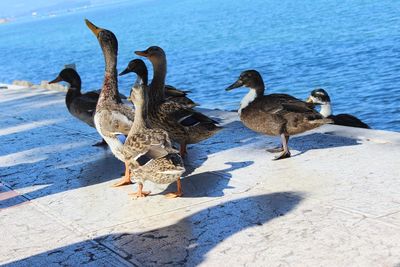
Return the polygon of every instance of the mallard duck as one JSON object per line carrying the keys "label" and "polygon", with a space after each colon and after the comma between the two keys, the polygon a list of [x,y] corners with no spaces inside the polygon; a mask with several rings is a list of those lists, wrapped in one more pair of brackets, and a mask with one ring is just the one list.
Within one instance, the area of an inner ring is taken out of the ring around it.
{"label": "mallard duck", "polygon": [[133,123],[134,117],[134,111],[130,107],[119,102],[118,91],[117,69],[116,68],[117,62],[118,42],[115,36],[111,31],[97,27],[87,19],[85,21],[87,26],[94,34],[96,36],[103,51],[105,62],[105,71],[103,84],[99,99],[96,108],[94,119],[95,126],[100,135],[102,136],[109,146],[112,152],[117,158],[125,163],[125,175],[121,180],[113,185],[118,186],[129,184],[131,183],[129,169],[125,161],[123,150],[123,146],[126,138]]}
{"label": "mallard duck", "polygon": [[125,142],[123,151],[125,159],[128,164],[132,175],[138,184],[138,191],[131,194],[136,197],[144,197],[151,193],[142,190],[144,182],[148,180],[158,184],[168,184],[177,181],[177,192],[167,194],[167,197],[180,197],[182,193],[180,178],[185,170],[182,159],[176,150],[173,149],[167,132],[161,129],[151,128],[147,122],[147,95],[148,91],[147,82],[147,68],[142,60],[136,60],[132,62],[131,71],[136,73],[138,78],[131,91],[131,99],[135,106],[135,119],[132,127]]}
{"label": "mallard duck", "polygon": [[370,127],[359,119],[352,115],[348,114],[344,114],[332,115],[332,111],[331,102],[330,98],[327,92],[323,88],[319,88],[312,91],[306,102],[321,106],[320,113],[323,117],[328,118],[333,120],[334,124],[338,125],[347,126],[370,129]]}
{"label": "mallard duck", "polygon": [[[95,128],[94,121],[94,116],[97,103],[100,94],[100,90],[92,91],[87,92],[83,94],[81,92],[81,80],[80,76],[75,69],[71,68],[64,68],[55,79],[49,82],[49,84],[61,82],[63,81],[69,83],[69,87],[67,92],[65,101],[68,111],[75,117],[89,125],[91,127]],[[104,139],[100,142],[93,145],[95,146],[100,146],[107,145]],[[120,95],[121,98],[126,96]],[[121,102],[120,98],[118,102]]]}
{"label": "mallard duck", "polygon": [[185,156],[187,152],[186,148],[187,144],[192,144],[197,143],[210,137],[223,128],[218,126],[216,121],[199,112],[196,111],[184,105],[171,101],[166,101],[165,96],[165,81],[167,65],[166,56],[162,48],[157,46],[153,46],[143,51],[135,51],[137,55],[146,57],[150,60],[153,66],[153,79],[150,86],[148,109],[148,116],[151,127],[160,128],[167,131],[171,139],[179,143],[181,156]]}
{"label": "mallard duck", "polygon": [[[247,95],[242,99],[238,112],[241,120],[245,126],[257,132],[269,135],[276,136],[280,135],[282,146],[279,150],[284,151],[274,159],[277,160],[287,158],[291,156],[288,145],[289,136],[301,133],[318,127],[324,124],[333,122],[329,119],[326,119],[316,111],[309,107],[307,103],[287,94],[274,94],[264,95],[265,88],[263,80],[259,72],[252,70],[247,70],[241,73],[237,81],[225,89],[227,91],[244,86],[250,89]],[[276,152],[274,149],[270,152]]]}
{"label": "mallard duck", "polygon": [[[188,99],[187,94],[191,91],[186,91],[180,90],[170,85],[165,85],[165,96],[167,101],[169,100],[177,102],[186,105],[186,106],[191,108],[197,106],[199,106],[189,98]],[[120,76],[133,72],[133,67],[134,67],[136,63],[136,59],[130,61],[124,71],[123,71],[119,74]],[[147,67],[146,70],[147,72]]]}

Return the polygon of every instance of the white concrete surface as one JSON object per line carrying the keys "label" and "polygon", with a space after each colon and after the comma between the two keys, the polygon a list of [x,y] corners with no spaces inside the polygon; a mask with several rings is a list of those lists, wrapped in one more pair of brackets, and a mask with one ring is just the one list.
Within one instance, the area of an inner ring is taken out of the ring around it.
{"label": "white concrete surface", "polygon": [[272,162],[273,155],[264,150],[280,143],[278,138],[260,136],[243,127],[234,113],[207,110],[208,115],[221,118],[224,130],[209,140],[190,147],[186,165],[188,172],[183,181],[184,197],[177,199],[164,199],[163,194],[173,189],[174,185],[164,187],[147,183],[144,187],[152,191],[152,195],[144,199],[131,200],[127,193],[135,189],[135,185],[118,188],[110,187],[123,173],[123,164],[114,158],[108,150],[91,146],[100,139],[95,131],[70,116],[64,105],[64,94],[59,92],[10,86],[0,92],[0,263],[9,266],[50,266],[57,265],[78,266],[86,264],[90,266],[341,266],[400,266],[400,133],[350,128],[329,125],[290,139],[293,158]]}

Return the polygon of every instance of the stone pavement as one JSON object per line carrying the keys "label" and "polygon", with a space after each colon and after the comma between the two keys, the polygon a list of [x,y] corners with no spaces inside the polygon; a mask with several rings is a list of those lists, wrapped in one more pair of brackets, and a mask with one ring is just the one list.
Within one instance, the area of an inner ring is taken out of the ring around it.
{"label": "stone pavement", "polygon": [[110,187],[123,173],[123,164],[114,158],[109,150],[91,146],[100,139],[95,130],[74,119],[64,106],[64,93],[40,89],[29,89],[11,86],[0,91],[0,264],[7,266],[78,266],[82,265],[97,266],[385,266],[400,266],[400,133],[344,127],[329,125],[290,139],[293,158],[272,162],[273,155],[264,150],[279,144],[279,138],[260,136],[243,127],[235,113],[212,110],[206,112],[211,116],[219,118],[225,129],[210,139],[189,148],[189,156],[186,160],[187,173],[183,181],[184,198],[166,199],[162,195],[175,189],[175,185],[161,186],[147,182],[144,188],[153,191],[150,197],[133,201],[127,194],[136,189],[136,185],[114,188]]}

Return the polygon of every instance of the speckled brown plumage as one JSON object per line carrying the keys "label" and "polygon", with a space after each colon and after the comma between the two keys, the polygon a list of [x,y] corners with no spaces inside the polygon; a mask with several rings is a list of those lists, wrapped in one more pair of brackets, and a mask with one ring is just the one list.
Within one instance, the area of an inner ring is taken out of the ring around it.
{"label": "speckled brown plumage", "polygon": [[[131,174],[134,180],[142,184],[148,180],[155,183],[162,184],[166,184],[174,182],[179,179],[184,171],[183,162],[177,151],[173,149],[169,140],[168,135],[165,131],[158,129],[152,129],[145,127],[133,131],[129,134],[125,143],[123,152],[126,160],[129,164]],[[143,154],[151,160],[142,166],[141,166],[135,158]]]}
{"label": "speckled brown plumage", "polygon": [[221,129],[215,121],[200,113],[182,104],[171,101],[166,101],[165,94],[165,80],[167,65],[165,53],[160,47],[153,46],[144,51],[135,51],[136,54],[147,57],[151,62],[153,66],[153,79],[150,85],[149,100],[148,111],[149,109],[149,121],[153,127],[158,127],[167,131],[171,139],[179,143],[181,155],[186,154],[186,144],[191,144],[199,142],[212,136]]}
{"label": "speckled brown plumage", "polygon": [[194,107],[199,105],[196,103],[187,96],[188,92],[189,91],[186,91],[180,90],[170,85],[165,85],[165,93],[166,101],[173,101],[186,106],[189,108],[193,108]]}
{"label": "speckled brown plumage", "polygon": [[[128,164],[134,180],[138,182],[139,186],[139,191],[135,194],[139,197],[146,196],[142,192],[143,183],[148,180],[160,184],[166,184],[178,181],[185,170],[182,159],[175,149],[173,149],[170,140],[166,131],[149,125],[147,118],[147,101],[148,87],[146,83],[147,79],[147,69],[145,65],[133,70],[139,76],[138,81],[132,89],[131,93],[131,97],[136,109],[134,123],[130,130],[127,138],[125,142],[123,152],[125,159]],[[180,196],[182,192],[177,192],[175,196]],[[180,189],[180,180],[179,182],[179,191]]]}
{"label": "speckled brown plumage", "polygon": [[[118,88],[117,72],[116,68],[117,62],[118,42],[114,34],[110,31],[98,27],[89,21],[85,20],[88,27],[96,36],[103,51],[105,62],[105,68],[104,79],[102,89],[96,108],[96,112],[94,118],[96,128],[99,133],[107,143],[115,156],[120,160],[125,162],[123,151],[124,138],[128,134],[133,122],[134,117],[134,113],[131,108],[120,103]],[[129,171],[125,168],[125,175],[121,182],[114,184],[117,186],[130,183]]]}
{"label": "speckled brown plumage", "polygon": [[[217,126],[215,121],[206,116],[201,113],[189,108],[182,104],[172,101],[164,101],[155,106],[157,107],[149,110],[149,121],[153,128],[154,127],[161,128],[167,131],[171,139],[179,143],[194,144],[206,139],[212,136],[222,128]],[[179,120],[190,117],[194,120],[186,126]]]}

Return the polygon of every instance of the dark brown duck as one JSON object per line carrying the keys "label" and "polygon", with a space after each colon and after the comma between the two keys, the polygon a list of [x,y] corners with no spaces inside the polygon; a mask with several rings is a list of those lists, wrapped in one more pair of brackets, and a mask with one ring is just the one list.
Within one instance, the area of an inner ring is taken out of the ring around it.
{"label": "dark brown duck", "polygon": [[249,92],[242,100],[238,111],[241,121],[249,128],[257,132],[269,135],[281,137],[282,147],[280,151],[284,150],[280,155],[275,158],[276,160],[290,157],[291,155],[288,146],[288,141],[290,136],[304,132],[318,127],[324,124],[333,122],[329,119],[326,119],[306,103],[292,96],[285,94],[274,94],[264,95],[265,87],[262,77],[256,70],[248,70],[243,72],[235,83],[225,89],[228,91],[244,86],[249,88]]}
{"label": "dark brown duck", "polygon": [[[94,116],[96,108],[97,103],[99,98],[100,92],[99,90],[86,92],[87,93],[82,94],[81,89],[81,80],[80,76],[77,71],[71,68],[64,68],[55,79],[49,82],[49,84],[61,82],[63,81],[69,83],[69,87],[66,96],[65,100],[66,106],[71,115],[75,117],[84,122],[91,127],[95,128],[94,120]],[[107,145],[104,139],[101,141],[93,145]],[[125,97],[120,94],[118,101],[122,104],[121,97]]]}

